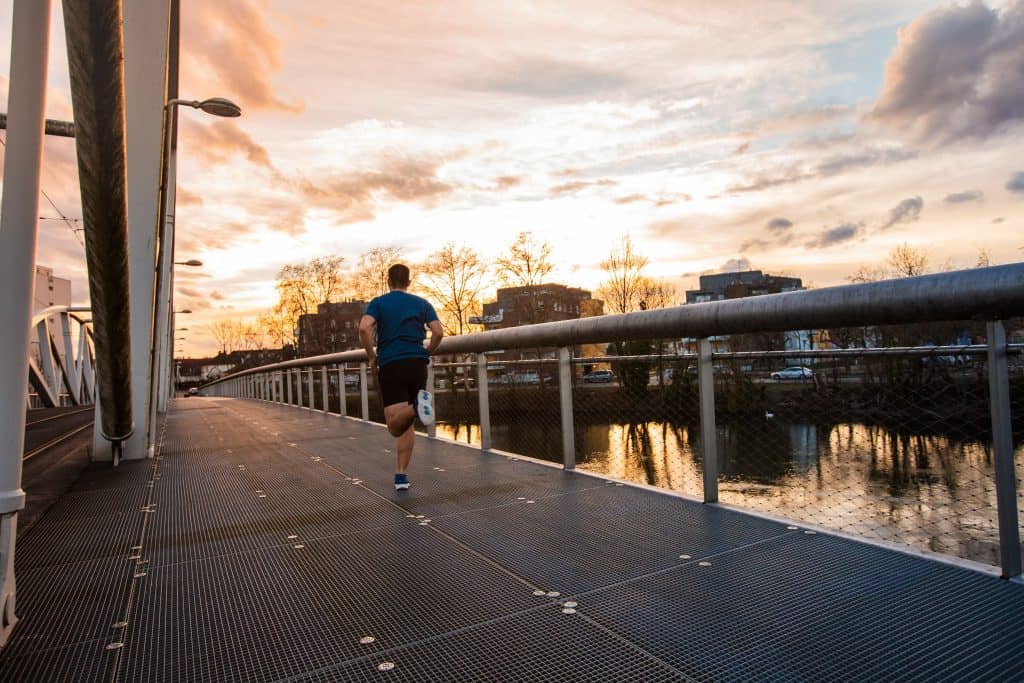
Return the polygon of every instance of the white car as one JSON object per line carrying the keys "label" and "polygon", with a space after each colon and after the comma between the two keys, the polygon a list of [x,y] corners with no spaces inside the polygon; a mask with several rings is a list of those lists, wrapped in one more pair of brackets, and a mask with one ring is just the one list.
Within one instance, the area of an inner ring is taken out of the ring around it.
{"label": "white car", "polygon": [[775,380],[790,379],[809,379],[813,377],[813,372],[810,368],[799,366],[791,366],[771,373],[770,377]]}

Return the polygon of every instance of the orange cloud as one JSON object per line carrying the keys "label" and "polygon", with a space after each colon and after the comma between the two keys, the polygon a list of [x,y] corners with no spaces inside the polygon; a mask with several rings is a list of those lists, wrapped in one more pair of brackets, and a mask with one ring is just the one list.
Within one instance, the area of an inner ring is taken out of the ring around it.
{"label": "orange cloud", "polygon": [[260,145],[233,120],[219,120],[206,124],[202,124],[182,118],[179,145],[179,149],[190,155],[194,154],[205,160],[217,163],[225,162],[235,154],[242,154],[252,163],[271,170],[275,169],[266,148]]}
{"label": "orange cloud", "polygon": [[196,97],[225,96],[235,100],[244,109],[263,109],[299,112],[304,108],[303,102],[282,100],[278,87],[271,82],[270,75],[281,69],[281,42],[269,26],[270,10],[267,0],[219,0],[215,2],[183,3],[181,21],[181,79],[183,96]]}
{"label": "orange cloud", "polygon": [[433,206],[437,200],[453,192],[457,187],[437,177],[443,161],[431,159],[400,159],[385,157],[379,169],[353,173],[338,174],[315,181],[304,178],[297,182],[297,188],[302,198],[312,206],[327,209],[335,213],[346,223],[373,219],[378,201],[388,199],[416,203],[427,206]]}

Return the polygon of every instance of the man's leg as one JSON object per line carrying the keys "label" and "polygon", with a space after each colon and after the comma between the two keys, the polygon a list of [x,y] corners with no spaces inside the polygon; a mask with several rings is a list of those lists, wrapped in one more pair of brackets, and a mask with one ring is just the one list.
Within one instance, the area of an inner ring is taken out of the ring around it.
{"label": "man's leg", "polygon": [[411,423],[406,432],[396,439],[396,465],[395,474],[405,474],[411,460],[415,439],[415,430]]}
{"label": "man's leg", "polygon": [[385,422],[389,431],[396,439],[402,437],[413,426],[415,419],[415,410],[409,402],[404,402],[385,406],[384,411]]}

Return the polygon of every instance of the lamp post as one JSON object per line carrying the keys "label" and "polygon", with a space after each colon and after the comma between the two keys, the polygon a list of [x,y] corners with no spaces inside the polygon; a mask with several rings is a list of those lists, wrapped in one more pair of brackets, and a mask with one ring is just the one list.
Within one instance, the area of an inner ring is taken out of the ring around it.
{"label": "lamp post", "polygon": [[193,267],[199,267],[203,265],[202,261],[195,259],[191,259],[186,261],[176,261],[172,263],[175,265],[181,265]]}
{"label": "lamp post", "polygon": [[[167,400],[172,391],[171,370],[170,366],[172,345],[167,338],[172,335],[168,332],[173,326],[171,310],[173,303],[173,271],[175,234],[173,220],[168,211],[168,206],[173,206],[173,189],[169,187],[171,166],[175,163],[171,144],[177,106],[185,106],[197,109],[214,116],[234,118],[241,115],[240,107],[226,98],[216,97],[200,100],[191,100],[175,97],[168,100],[162,109],[163,119],[161,150],[160,184],[158,198],[157,253],[155,278],[156,306],[153,319],[152,336],[153,343],[150,361],[149,430],[147,441],[151,449],[154,442],[153,437],[157,412],[167,408]],[[190,266],[203,265],[195,259],[181,263]]]}

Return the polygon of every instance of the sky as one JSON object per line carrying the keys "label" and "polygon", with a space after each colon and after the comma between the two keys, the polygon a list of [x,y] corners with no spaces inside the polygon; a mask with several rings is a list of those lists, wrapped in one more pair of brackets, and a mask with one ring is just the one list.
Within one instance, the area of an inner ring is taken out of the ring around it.
{"label": "sky", "polygon": [[[343,256],[351,266],[370,247],[399,246],[413,266],[449,241],[471,247],[490,260],[500,256],[524,229],[552,245],[554,281],[594,289],[602,279],[600,264],[624,234],[650,262],[648,272],[683,290],[696,287],[698,274],[750,268],[796,276],[815,287],[843,284],[861,265],[878,266],[903,242],[926,252],[934,268],[973,267],[984,249],[994,263],[1024,261],[1024,0],[952,3],[875,0],[672,0],[411,3],[323,0],[182,0],[182,98],[228,97],[242,106],[243,117],[227,121],[180,109],[176,255],[203,260],[203,268],[177,270],[176,307],[194,309],[179,355],[203,355],[217,350],[208,324],[221,317],[249,320],[275,303],[274,277],[281,266],[328,254]],[[37,262],[72,280],[75,301],[88,301],[73,140],[46,139]],[[49,118],[72,118],[59,2],[54,4],[47,110]],[[12,0],[0,0],[0,105],[6,111]]]}

